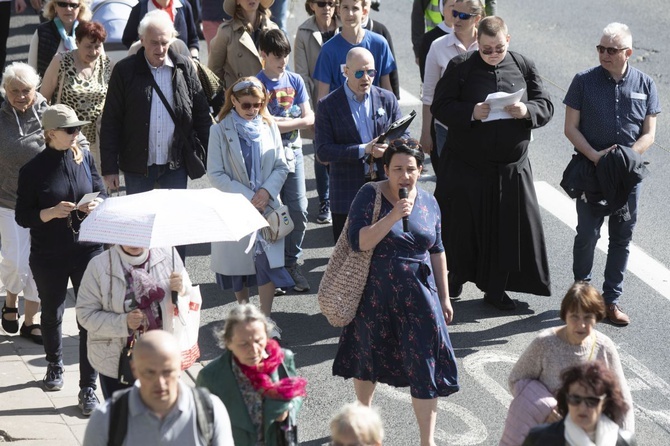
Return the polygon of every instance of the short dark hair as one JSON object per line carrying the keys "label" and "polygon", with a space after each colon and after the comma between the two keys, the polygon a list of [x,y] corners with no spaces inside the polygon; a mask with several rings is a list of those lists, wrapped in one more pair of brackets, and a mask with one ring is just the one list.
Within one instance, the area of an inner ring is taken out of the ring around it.
{"label": "short dark hair", "polygon": [[567,395],[568,395],[571,384],[578,383],[592,390],[595,395],[605,395],[604,405],[602,413],[618,424],[622,422],[625,414],[629,408],[628,404],[624,401],[620,384],[618,381],[617,376],[600,361],[593,361],[584,363],[564,369],[561,373],[561,379],[562,383],[556,394],[558,412],[565,417],[568,413]]}
{"label": "short dark hair", "polygon": [[104,27],[101,23],[97,22],[87,21],[80,21],[75,31],[75,39],[78,43],[84,38],[88,38],[95,42],[104,43],[107,37],[107,33]]}
{"label": "short dark hair", "polygon": [[261,35],[259,45],[259,49],[267,54],[273,54],[278,57],[287,57],[291,52],[291,46],[289,41],[284,32],[278,29],[270,29],[265,31]]}
{"label": "short dark hair", "polygon": [[590,283],[583,281],[577,281],[569,289],[561,302],[560,317],[563,321],[566,321],[568,312],[577,312],[580,308],[586,313],[591,313],[595,314],[597,323],[603,320],[606,314],[604,300],[601,294]]}
{"label": "short dark hair", "polygon": [[503,19],[499,17],[495,16],[484,17],[479,23],[478,28],[478,40],[482,35],[486,35],[490,37],[496,37],[501,31],[506,37],[508,34],[508,29]]}
{"label": "short dark hair", "polygon": [[388,167],[392,159],[395,154],[406,154],[412,156],[416,159],[417,167],[422,166],[425,158],[424,152],[421,149],[421,147],[417,140],[410,138],[406,139],[399,139],[393,140],[388,143],[388,148],[384,151],[383,158],[383,164]]}

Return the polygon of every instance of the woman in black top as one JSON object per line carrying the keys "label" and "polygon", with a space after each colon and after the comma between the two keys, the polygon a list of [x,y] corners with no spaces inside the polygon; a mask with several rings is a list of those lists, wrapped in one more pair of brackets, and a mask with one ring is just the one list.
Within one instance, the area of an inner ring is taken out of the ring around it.
{"label": "woman in black top", "polygon": [[[95,243],[78,243],[79,223],[103,200],[98,197],[76,206],[86,194],[93,192],[104,193],[104,187],[89,151],[81,147],[88,144],[79,131],[88,121],[79,121],[74,111],[63,103],[47,108],[42,118],[46,148],[20,169],[15,216],[19,226],[30,228],[31,238],[30,265],[37,287],[42,306],[42,328],[44,347],[48,364],[47,372],[43,381],[45,390],[50,391],[60,390],[63,386],[62,339],[62,322],[69,279],[72,283],[76,296],[83,274],[90,259],[102,251],[102,245]],[[79,357],[80,369],[80,381],[79,406],[85,415],[89,415],[97,405],[95,393],[97,374],[88,361],[86,346],[87,332],[79,325],[80,335]]]}

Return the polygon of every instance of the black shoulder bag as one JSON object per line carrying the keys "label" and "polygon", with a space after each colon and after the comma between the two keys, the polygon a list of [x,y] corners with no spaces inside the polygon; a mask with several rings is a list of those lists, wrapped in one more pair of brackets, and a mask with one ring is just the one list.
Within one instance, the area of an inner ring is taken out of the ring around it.
{"label": "black shoulder bag", "polygon": [[153,88],[159,96],[171,117],[174,123],[176,130],[180,135],[184,142],[182,153],[188,176],[193,180],[200,178],[206,173],[206,152],[195,130],[191,128],[190,134],[186,135],[184,130],[178,121],[172,108],[152,75],[150,77]]}

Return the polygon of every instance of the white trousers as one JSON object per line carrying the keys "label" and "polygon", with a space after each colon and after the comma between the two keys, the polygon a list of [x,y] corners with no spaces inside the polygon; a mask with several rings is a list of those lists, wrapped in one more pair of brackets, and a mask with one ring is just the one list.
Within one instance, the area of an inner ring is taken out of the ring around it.
{"label": "white trousers", "polygon": [[22,290],[26,300],[39,302],[39,298],[36,285],[29,265],[30,243],[30,230],[19,226],[15,221],[15,211],[0,206],[0,237],[1,241],[0,254],[2,258],[0,265],[0,280],[7,291],[14,294],[19,294]]}

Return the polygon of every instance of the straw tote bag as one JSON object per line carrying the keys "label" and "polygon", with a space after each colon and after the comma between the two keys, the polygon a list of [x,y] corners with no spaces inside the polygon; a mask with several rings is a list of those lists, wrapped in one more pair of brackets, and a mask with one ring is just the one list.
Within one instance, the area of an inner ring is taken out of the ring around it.
{"label": "straw tote bag", "polygon": [[[348,325],[354,318],[361,299],[368,276],[371,261],[374,249],[361,252],[352,251],[347,235],[349,227],[349,218],[347,218],[341,235],[337,241],[320,284],[317,297],[321,311],[327,319],[330,324],[336,327],[342,327]],[[381,206],[381,190],[378,183],[372,183],[376,191],[376,195],[371,225],[377,222]]]}

